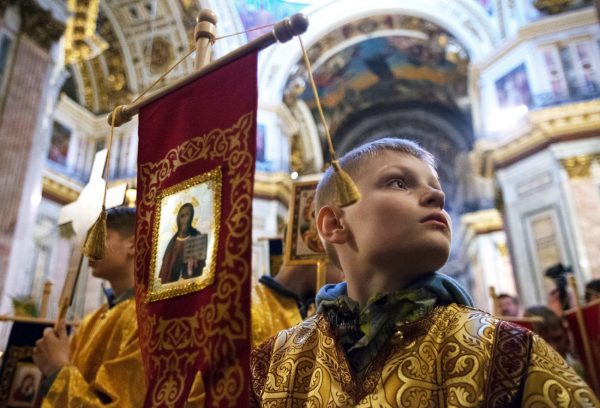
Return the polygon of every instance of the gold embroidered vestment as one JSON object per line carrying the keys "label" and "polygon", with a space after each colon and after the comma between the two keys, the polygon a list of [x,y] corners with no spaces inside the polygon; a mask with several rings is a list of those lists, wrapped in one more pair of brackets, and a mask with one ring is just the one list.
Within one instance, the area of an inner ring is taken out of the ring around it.
{"label": "gold embroidered vestment", "polygon": [[253,401],[257,406],[274,407],[505,407],[521,400],[524,407],[600,407],[600,404],[589,388],[553,349],[538,336],[522,328],[495,319],[485,312],[454,304],[448,306],[438,306],[424,318],[399,327],[368,368],[363,381],[356,381],[342,348],[333,338],[331,327],[320,313],[295,327],[281,332],[254,350],[252,359]]}
{"label": "gold embroidered vestment", "polygon": [[141,407],[146,393],[146,387],[138,336],[138,326],[134,299],[130,298],[119,303],[109,310],[107,304],[85,317],[71,341],[71,364],[62,368],[53,383],[43,403],[43,407],[59,407],[63,408],[76,407],[117,407],[122,408]]}
{"label": "gold embroidered vestment", "polygon": [[280,295],[266,286],[258,282],[253,285],[252,292],[252,304],[251,308],[252,328],[252,345],[255,347],[267,339],[280,331],[294,326],[302,321],[299,309],[295,300]]}

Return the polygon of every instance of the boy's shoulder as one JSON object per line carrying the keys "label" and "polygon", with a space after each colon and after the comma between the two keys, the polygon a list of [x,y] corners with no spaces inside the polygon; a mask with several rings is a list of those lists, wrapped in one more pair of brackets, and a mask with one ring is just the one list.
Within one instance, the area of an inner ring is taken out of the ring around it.
{"label": "boy's shoulder", "polygon": [[[440,339],[456,335],[458,331],[467,333],[473,337],[493,337],[495,332],[499,325],[505,330],[510,327],[518,331],[528,331],[526,329],[501,321],[484,311],[472,307],[451,303],[453,304],[436,306],[432,311],[417,321],[400,326],[399,330],[408,338],[414,338],[426,335]],[[280,352],[289,352],[289,349],[309,349],[324,339],[334,340],[333,327],[320,312],[290,328],[281,331],[264,342],[255,349],[257,353],[270,354]]]}
{"label": "boy's shoulder", "polygon": [[291,327],[280,331],[276,334],[268,338],[252,350],[252,360],[270,360],[274,351],[291,346],[297,348],[304,348],[309,342],[314,341],[315,335],[319,332],[323,332],[330,334],[329,326],[323,316],[318,313]]}

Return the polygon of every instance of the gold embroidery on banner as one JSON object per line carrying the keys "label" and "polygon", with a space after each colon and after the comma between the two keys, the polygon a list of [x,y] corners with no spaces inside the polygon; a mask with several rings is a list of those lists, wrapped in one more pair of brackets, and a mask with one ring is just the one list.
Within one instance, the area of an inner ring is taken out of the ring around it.
{"label": "gold embroidery on banner", "polygon": [[[156,201],[155,219],[153,231],[153,239],[154,245],[152,249],[152,253],[149,276],[154,279],[149,280],[148,285],[149,287],[146,301],[150,302],[182,295],[201,290],[212,284],[215,276],[217,252],[219,247],[219,235],[221,220],[221,209],[222,175],[220,166],[208,172],[190,179],[171,187],[161,191],[157,196]],[[163,198],[177,193],[190,188],[208,182],[209,188],[213,194],[213,218],[211,223],[212,229],[211,234],[214,240],[211,253],[207,254],[207,258],[209,269],[207,273],[195,278],[191,278],[167,284],[162,284],[156,275],[156,270],[159,234],[159,228],[161,220],[161,203]]]}
{"label": "gold embroidery on banner", "polygon": [[[253,111],[243,115],[229,128],[212,130],[206,134],[193,138],[172,149],[158,162],[144,163],[139,166],[140,187],[143,188],[138,206],[138,222],[136,232],[136,270],[144,270],[144,264],[152,245],[152,214],[162,183],[181,167],[202,160],[228,159],[222,171],[230,184],[229,205],[231,209],[223,223],[224,229],[219,250],[224,251],[222,263],[218,265],[218,270],[231,272],[220,274],[210,300],[192,315],[168,319],[158,318],[145,310],[147,303],[140,312],[140,340],[149,346],[150,355],[162,355],[145,362],[160,375],[152,394],[152,405],[157,406],[172,406],[182,391],[186,373],[195,365],[196,357],[189,354],[196,351],[211,360],[226,361],[236,354],[235,340],[250,341],[247,337],[247,325],[241,305],[241,283],[250,278],[250,263],[242,256],[251,244],[250,231],[251,225],[252,183],[253,156],[245,145],[254,123]],[[208,376],[219,379],[212,391],[213,403],[232,405],[244,388],[245,379],[240,367],[216,367]],[[138,287],[143,296],[147,296],[150,282],[138,282]],[[207,339],[214,339],[219,348],[209,343]],[[198,327],[201,317],[203,327]]]}

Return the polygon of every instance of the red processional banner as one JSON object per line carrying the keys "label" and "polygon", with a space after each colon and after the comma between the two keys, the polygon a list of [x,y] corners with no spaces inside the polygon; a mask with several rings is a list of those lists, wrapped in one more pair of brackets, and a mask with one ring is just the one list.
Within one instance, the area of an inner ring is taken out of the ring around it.
{"label": "red processional banner", "polygon": [[529,318],[509,317],[499,316],[498,318],[502,320],[508,321],[514,324],[518,325],[531,331],[535,331],[535,326],[532,320]]}
{"label": "red processional banner", "polygon": [[[571,309],[562,314],[567,320],[569,328],[572,332],[578,354],[584,366],[587,381],[595,390],[598,395],[600,395],[600,385],[598,376],[600,375],[600,300],[596,300],[589,303],[581,308],[586,337],[585,339],[582,330],[577,318],[577,313],[576,309]],[[587,341],[591,355],[587,355],[584,341]]]}
{"label": "red processional banner", "polygon": [[173,92],[140,110],[137,192],[136,265],[136,297],[140,338],[148,386],[145,405],[149,407],[180,407],[185,405],[197,373],[201,373],[205,391],[205,407],[246,406],[249,393],[251,237],[253,188],[256,140],[257,81],[256,52],[243,57]]}

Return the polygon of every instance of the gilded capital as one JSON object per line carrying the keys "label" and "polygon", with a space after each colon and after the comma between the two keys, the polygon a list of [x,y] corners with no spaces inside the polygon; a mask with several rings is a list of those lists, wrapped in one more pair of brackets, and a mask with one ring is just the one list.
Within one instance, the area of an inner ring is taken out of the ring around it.
{"label": "gilded capital", "polygon": [[596,154],[592,155],[588,155],[576,156],[564,159],[561,159],[561,164],[568,174],[569,178],[587,178],[591,176],[591,167],[594,160],[600,160],[600,154]]}
{"label": "gilded capital", "polygon": [[572,0],[536,0],[534,3],[534,7],[543,12],[551,14],[557,14],[563,11],[572,4]]}

